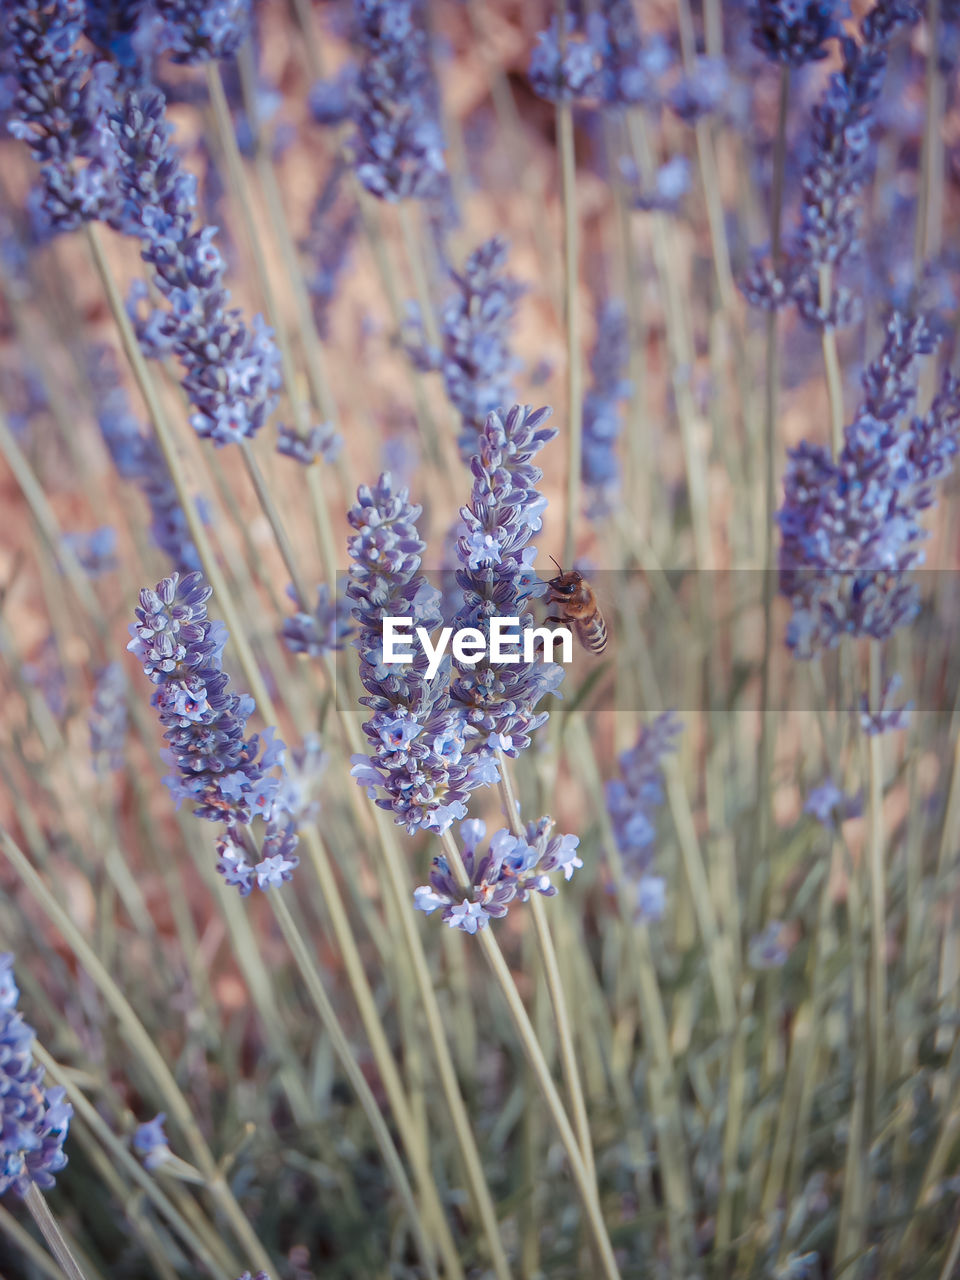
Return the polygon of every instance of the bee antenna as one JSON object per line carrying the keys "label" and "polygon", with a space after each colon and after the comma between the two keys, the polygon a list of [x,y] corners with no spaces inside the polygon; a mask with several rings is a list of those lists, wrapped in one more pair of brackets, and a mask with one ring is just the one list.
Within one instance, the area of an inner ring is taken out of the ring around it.
{"label": "bee antenna", "polygon": [[562,576],[564,572],[563,568],[552,555],[549,557],[555,565],[559,571]]}

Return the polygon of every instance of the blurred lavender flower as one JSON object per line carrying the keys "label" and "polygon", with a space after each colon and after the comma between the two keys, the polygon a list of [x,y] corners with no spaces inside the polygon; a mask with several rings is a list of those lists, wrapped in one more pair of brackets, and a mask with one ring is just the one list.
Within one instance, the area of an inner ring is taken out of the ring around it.
{"label": "blurred lavender flower", "polygon": [[23,1197],[31,1183],[43,1191],[54,1186],[54,1175],[65,1167],[67,1160],[63,1147],[73,1110],[62,1087],[45,1088],[43,1067],[34,1065],[32,1053],[35,1033],[16,1008],[20,994],[13,973],[14,956],[10,953],[0,953],[0,1198],[11,1188]]}
{"label": "blurred lavender flower", "polygon": [[815,328],[835,327],[849,323],[855,314],[854,300],[847,289],[835,284],[829,306],[824,308],[820,294],[820,267],[836,268],[859,251],[860,215],[858,196],[869,174],[870,125],[883,85],[890,41],[899,29],[916,22],[920,13],[911,0],[878,0],[860,22],[861,42],[841,35],[842,69],[830,78],[826,92],[812,113],[813,156],[804,173],[801,223],[779,279],[768,265],[758,264],[744,283],[744,291],[750,301],[769,308],[782,305],[789,296],[796,304],[803,318]]}
{"label": "blurred lavender flower", "polygon": [[143,75],[147,69],[144,61],[152,61],[156,51],[155,30],[156,20],[148,0],[85,0],[85,34],[101,55],[116,64],[122,77]]}
{"label": "blurred lavender flower", "polygon": [[459,442],[462,456],[467,460],[477,448],[477,438],[489,412],[501,409],[513,400],[512,376],[518,366],[510,351],[509,339],[518,301],[525,288],[505,271],[509,245],[499,236],[492,237],[470,255],[463,273],[449,272],[458,292],[442,309],[442,352],[428,353],[422,343],[417,363],[423,368],[441,368],[448,397],[463,419]]}
{"label": "blurred lavender flower", "polygon": [[116,554],[117,546],[117,531],[111,526],[103,526],[88,533],[78,532],[63,535],[62,542],[72,553],[88,576],[95,579],[116,570],[118,566]]}
{"label": "blurred lavender flower", "polygon": [[250,30],[251,12],[250,0],[221,0],[217,3],[201,2],[194,0],[153,0],[154,8],[164,20],[161,43],[172,52],[173,60],[181,63],[196,64],[230,57],[237,51]]}
{"label": "blurred lavender flower", "polygon": [[341,451],[343,440],[341,434],[334,429],[331,423],[325,422],[312,427],[306,436],[301,435],[293,425],[281,424],[278,428],[277,452],[294,460],[305,466],[309,466],[321,457],[327,462],[334,462]]}
{"label": "blurred lavender flower", "polygon": [[[289,652],[296,654],[304,654],[311,658],[316,659],[344,648],[344,642],[353,632],[351,607],[348,602],[338,594],[335,600],[331,601],[329,587],[326,583],[318,585],[316,609],[311,615],[300,611],[283,622],[282,635]],[[288,594],[296,602],[296,591],[288,586]]]}
{"label": "blurred lavender flower", "polygon": [[658,919],[666,904],[662,878],[651,874],[652,852],[656,834],[655,816],[664,799],[662,765],[664,756],[675,751],[682,724],[673,711],[661,713],[651,724],[642,727],[634,747],[619,756],[621,778],[609,780],[606,785],[606,801],[625,875],[637,888],[636,912],[639,919]]}
{"label": "blurred lavender flower", "polygon": [[149,355],[176,354],[186,369],[182,385],[195,409],[190,422],[199,435],[219,445],[252,436],[262,427],[273,408],[280,383],[279,355],[267,326],[258,314],[249,329],[236,309],[227,309],[229,295],[223,285],[224,263],[214,243],[215,227],[195,227],[196,181],[182,167],[170,140],[171,128],[165,117],[165,99],[157,89],[130,90],[109,120],[120,158],[118,180],[124,201],[123,228],[143,241],[142,258],[154,267],[153,282],[170,306],[167,310],[153,313],[138,326]]}
{"label": "blurred lavender flower", "polygon": [[245,1271],[237,1280],[270,1280],[270,1276],[263,1270],[257,1272],[253,1277],[249,1271]]}
{"label": "blurred lavender flower", "polygon": [[357,35],[363,55],[353,91],[354,151],[357,174],[364,187],[378,198],[394,201],[409,197],[428,200],[445,200],[449,187],[444,153],[445,143],[439,119],[438,93],[431,69],[427,36],[412,0],[354,0]]}
{"label": "blurred lavender flower", "polygon": [[368,695],[360,700],[375,713],[363,727],[372,749],[369,755],[354,755],[352,774],[379,806],[393,813],[395,821],[412,833],[423,828],[444,832],[456,819],[465,817],[468,792],[490,778],[464,757],[466,730],[462,709],[451,703],[448,660],[431,680],[426,677],[427,658],[421,649],[411,663],[396,666],[383,663],[382,619],[386,617],[410,617],[415,625],[432,630],[440,624],[439,592],[429,584],[420,569],[423,548],[415,523],[421,508],[410,503],[405,489],[394,492],[389,474],[383,474],[374,489],[362,485],[347,519],[357,532],[347,543],[352,563],[347,594],[354,602],[353,615],[361,626],[355,644],[360,654],[360,677]]}
{"label": "blurred lavender flower", "polygon": [[125,754],[128,719],[126,700],[126,683],[121,663],[115,661],[106,665],[98,674],[93,697],[89,722],[92,758],[95,772],[101,776],[122,770],[125,766]]}
{"label": "blurred lavender flower", "polygon": [[860,701],[860,720],[862,729],[867,736],[873,736],[903,729],[908,726],[910,713],[913,709],[913,701],[893,706],[893,699],[898,694],[903,682],[901,676],[896,673],[884,681],[878,706],[871,711],[867,695],[862,695]]}
{"label": "blurred lavender flower", "polygon": [[692,125],[705,116],[716,112],[725,102],[731,91],[730,73],[727,64],[721,59],[698,55],[694,60],[694,66],[689,74],[685,74],[669,93],[667,100],[673,111],[685,122]]}
{"label": "blurred lavender flower", "polygon": [[115,70],[75,47],[83,34],[86,14],[83,0],[52,0],[30,5],[0,0],[0,50],[16,84],[7,124],[9,132],[26,142],[40,167],[39,230],[48,233],[69,231],[107,214],[114,204],[115,149],[104,120],[112,97]]}
{"label": "blurred lavender flower", "polygon": [[157,439],[142,427],[133,414],[121,380],[114,353],[109,347],[94,348],[89,370],[101,433],[120,477],[135,481],[144,493],[151,510],[151,535],[156,545],[178,570],[195,570],[200,568],[199,556],[190,537],[184,512]]}
{"label": "blurred lavender flower", "polygon": [[604,85],[601,51],[588,30],[580,30],[573,14],[567,12],[565,22],[565,37],[561,51],[557,17],[553,16],[547,29],[539,33],[529,66],[529,76],[532,88],[539,96],[554,102],[586,98],[595,99],[602,96]]}
{"label": "blurred lavender flower", "polygon": [[62,720],[66,710],[66,680],[56,641],[53,635],[49,634],[42,643],[34,661],[22,663],[21,674],[27,683],[40,690],[51,713],[56,720]]}
{"label": "blurred lavender flower", "polygon": [[957,451],[960,428],[960,384],[948,373],[927,414],[898,429],[896,420],[907,410],[915,393],[913,374],[920,357],[933,351],[938,337],[925,316],[913,317],[894,312],[888,321],[883,351],[863,374],[864,398],[852,423],[845,430],[842,454],[835,462],[825,448],[803,442],[790,453],[784,484],[784,502],[776,518],[781,528],[780,591],[790,599],[794,610],[787,632],[787,644],[800,659],[836,646],[842,633],[884,640],[894,629],[911,621],[919,608],[917,588],[903,576],[924,561],[920,542],[927,536],[918,517],[935,502],[933,482],[948,472]]}
{"label": "blurred lavender flower", "polygon": [[646,211],[658,211],[666,213],[678,213],[683,198],[690,190],[691,170],[690,161],[683,154],[677,154],[658,168],[652,190],[640,190],[639,185],[639,176],[632,160],[628,158],[621,159],[620,168],[622,177],[633,190],[631,200],[633,207]]}
{"label": "blurred lavender flower", "polygon": [[750,9],[753,44],[771,60],[795,68],[827,57],[826,41],[842,34],[838,20],[844,6],[835,0],[755,0]]}
{"label": "blurred lavender flower", "polygon": [[353,64],[347,64],[334,78],[315,82],[308,93],[308,103],[313,119],[322,126],[338,126],[351,117],[352,99],[356,87],[357,69]]}
{"label": "blurred lavender flower", "polygon": [[305,283],[311,296],[314,317],[320,337],[327,336],[329,311],[341,276],[350,260],[350,249],[354,240],[359,220],[359,210],[354,200],[348,200],[337,209],[343,171],[341,166],[336,166],[319,193],[310,214],[310,232],[300,247],[307,260]]}
{"label": "blurred lavender flower", "polygon": [[600,0],[597,10],[589,13],[586,24],[590,40],[599,55],[598,96],[609,105],[657,105],[661,97],[659,80],[672,61],[672,54],[661,36],[642,40],[632,0]]}
{"label": "blurred lavender flower", "polygon": [[849,796],[830,778],[829,778],[808,793],[803,812],[811,815],[824,826],[831,830],[847,819],[860,816],[863,808],[861,796]]}
{"label": "blurred lavender flower", "polygon": [[[247,894],[255,881],[263,890],[288,878],[298,860],[291,854],[298,841],[290,817],[276,803],[282,780],[272,771],[283,768],[284,747],[271,728],[245,739],[246,723],[255,708],[252,697],[228,693],[229,676],[222,670],[222,653],[228,637],[223,623],[208,620],[206,602],[212,593],[199,573],[166,577],[154,590],[142,589],[128,648],[142,662],[144,672],[158,688],[153,697],[169,746],[163,757],[180,772],[164,780],[177,800],[195,800],[195,815],[230,824],[218,847],[221,874]],[[253,843],[245,829],[256,815],[267,820],[260,861],[251,867],[243,856]]]}
{"label": "blurred lavender flower", "polygon": [[770,920],[761,932],[750,939],[748,950],[748,962],[751,968],[762,971],[783,967],[789,957],[790,951],[785,942],[785,927],[783,922],[778,920]]}
{"label": "blurred lavender flower", "polygon": [[581,470],[590,519],[610,513],[620,489],[621,464],[615,451],[622,426],[621,402],[632,394],[632,384],[622,376],[629,362],[629,325],[625,310],[619,302],[607,301],[600,311],[591,363],[593,385],[584,398]]}
{"label": "blurred lavender flower", "polygon": [[[544,425],[552,410],[515,405],[504,420],[491,412],[479,437],[477,454],[472,459],[473,484],[470,505],[460,509],[463,526],[458,545],[460,564],[456,579],[464,594],[464,603],[453,623],[455,629],[475,628],[487,637],[491,616],[518,618],[521,634],[534,622],[528,602],[546,589],[533,570],[537,549],[529,545],[532,535],[540,529],[547,501],[535,487],[543,474],[531,461],[557,431]],[[555,692],[564,677],[562,664],[540,662],[493,665],[483,656],[476,664],[458,663],[450,689],[470,728],[481,735],[475,751],[486,755],[495,745],[513,758],[530,744],[530,735],[548,719],[548,713],[534,711],[544,695]]]}
{"label": "blurred lavender flower", "polygon": [[173,1158],[163,1126],[167,1114],[161,1111],[151,1121],[140,1124],[134,1132],[132,1142],[133,1148],[143,1159],[144,1166],[151,1172]]}

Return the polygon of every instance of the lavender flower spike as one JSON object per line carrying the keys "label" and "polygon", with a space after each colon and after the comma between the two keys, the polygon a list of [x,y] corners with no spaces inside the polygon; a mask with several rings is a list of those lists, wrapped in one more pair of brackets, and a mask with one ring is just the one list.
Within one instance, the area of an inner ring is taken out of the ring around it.
{"label": "lavender flower spike", "polygon": [[625,874],[636,889],[636,907],[639,918],[654,919],[662,916],[665,904],[663,879],[651,873],[656,811],[664,803],[662,764],[664,756],[676,750],[676,740],[683,726],[674,712],[664,712],[649,725],[642,728],[635,746],[621,755],[619,761],[621,778],[609,780],[606,789],[607,805]]}
{"label": "lavender flower spike", "polygon": [[195,0],[154,0],[154,8],[165,21],[160,40],[172,51],[174,61],[192,64],[227,58],[236,53],[249,31],[251,19],[251,0],[221,0],[217,3],[199,3]]}
{"label": "lavender flower spike", "polygon": [[43,1191],[54,1186],[54,1175],[68,1163],[63,1148],[74,1108],[64,1101],[66,1091],[62,1087],[44,1088],[44,1069],[33,1062],[32,1049],[35,1033],[16,1009],[20,994],[13,973],[13,954],[3,952],[0,956],[0,1198],[10,1189],[23,1196],[32,1183]]}
{"label": "lavender flower spike", "polygon": [[363,726],[371,752],[354,756],[352,774],[379,806],[393,813],[395,821],[412,833],[422,828],[443,832],[457,819],[465,817],[468,791],[491,780],[488,766],[478,768],[465,757],[467,729],[462,709],[450,701],[448,661],[430,680],[426,674],[427,660],[422,650],[414,661],[399,667],[383,664],[382,618],[402,616],[431,631],[441,624],[439,591],[430,586],[420,569],[423,547],[415,522],[422,508],[409,503],[406,489],[394,492],[390,476],[384,473],[374,489],[362,486],[347,519],[357,532],[347,543],[352,563],[347,594],[354,602],[353,614],[360,626],[355,644],[360,654],[360,678],[368,694],[360,701],[375,713]]}
{"label": "lavender flower spike", "polygon": [[418,21],[417,6],[410,0],[354,0],[354,9],[363,58],[353,90],[354,147],[357,175],[365,188],[379,198],[393,202],[409,197],[434,200],[445,196],[449,185],[444,154],[445,143],[439,121],[437,90],[430,65],[426,33]]}
{"label": "lavender flower spike", "polygon": [[143,241],[142,258],[154,268],[153,282],[170,305],[139,325],[141,339],[156,358],[175,353],[184,367],[183,386],[195,410],[190,423],[201,437],[212,439],[218,445],[253,436],[265,423],[274,406],[280,383],[279,354],[260,315],[247,328],[238,311],[226,307],[230,297],[223,284],[224,262],[214,242],[216,228],[196,226],[196,180],[183,169],[170,141],[171,127],[166,118],[164,97],[157,89],[132,89],[109,120],[119,155],[118,183],[124,200],[123,229]]}
{"label": "lavender flower spike", "polygon": [[[293,820],[277,802],[285,748],[271,727],[246,739],[246,723],[254,708],[253,698],[228,692],[229,677],[222,669],[222,655],[228,636],[222,623],[208,620],[206,602],[212,593],[199,573],[175,574],[141,593],[129,648],[142,663],[144,672],[157,687],[151,702],[158,710],[169,747],[163,758],[178,771],[165,780],[178,803],[185,798],[195,802],[195,815],[229,824],[219,846],[219,871],[245,895],[256,883],[262,890],[287,880],[299,861],[293,854],[297,841]],[[266,823],[259,860],[251,866],[246,856],[254,844],[246,828],[259,815]]]}
{"label": "lavender flower spike", "polygon": [[[540,529],[547,502],[535,487],[543,473],[531,460],[557,432],[543,425],[552,410],[515,405],[504,420],[491,412],[478,441],[478,452],[470,462],[474,479],[470,504],[461,509],[462,528],[458,543],[457,582],[464,594],[463,604],[454,622],[454,628],[472,627],[487,635],[491,616],[518,617],[522,632],[534,622],[527,602],[545,589],[532,568],[537,554],[529,539]],[[556,690],[565,674],[561,664],[541,662],[493,665],[483,658],[478,663],[457,665],[451,689],[454,703],[461,708],[468,726],[479,736],[473,753],[490,755],[496,746],[513,758],[530,743],[530,735],[547,720],[547,713],[534,710],[544,696]]]}
{"label": "lavender flower spike", "polygon": [[115,75],[113,68],[78,48],[86,16],[84,0],[52,0],[28,5],[0,0],[0,53],[16,84],[8,121],[8,130],[28,145],[42,172],[39,211],[42,232],[67,232],[104,215],[113,205],[114,150],[104,123]]}
{"label": "lavender flower spike", "polygon": [[629,326],[624,308],[616,302],[606,302],[600,314],[595,345],[591,358],[593,385],[584,398],[581,466],[583,482],[589,498],[588,513],[592,518],[609,513],[619,491],[621,468],[616,455],[616,443],[622,427],[621,402],[631,394],[632,384],[622,376],[629,359]]}
{"label": "lavender flower spike", "polygon": [[936,502],[933,483],[952,467],[960,435],[960,383],[948,373],[926,416],[897,425],[915,395],[914,372],[919,359],[933,350],[938,338],[925,318],[894,313],[888,321],[883,351],[864,373],[864,398],[852,423],[845,428],[843,449],[835,462],[823,447],[803,442],[791,452],[784,483],[784,503],[777,517],[781,530],[780,591],[791,600],[793,611],[786,642],[799,659],[835,647],[843,633],[882,640],[914,617],[919,607],[916,587],[905,575],[923,561],[922,542],[927,535],[919,516]]}

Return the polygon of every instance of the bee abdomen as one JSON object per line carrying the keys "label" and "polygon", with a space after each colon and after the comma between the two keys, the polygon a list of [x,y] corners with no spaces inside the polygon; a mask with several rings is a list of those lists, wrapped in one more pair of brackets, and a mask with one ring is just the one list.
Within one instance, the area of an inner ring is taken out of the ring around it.
{"label": "bee abdomen", "polygon": [[580,637],[583,646],[590,652],[598,654],[604,650],[607,642],[607,629],[602,615],[598,611],[590,620],[581,622],[579,629]]}

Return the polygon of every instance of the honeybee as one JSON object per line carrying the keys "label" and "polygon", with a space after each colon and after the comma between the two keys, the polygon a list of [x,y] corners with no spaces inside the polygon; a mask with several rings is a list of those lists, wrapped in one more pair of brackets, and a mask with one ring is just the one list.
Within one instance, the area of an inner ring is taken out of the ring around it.
{"label": "honeybee", "polygon": [[570,626],[585,649],[590,653],[600,654],[607,644],[607,630],[594,590],[580,572],[573,570],[565,572],[556,560],[550,556],[560,573],[548,581],[547,600],[549,604],[560,606],[561,614],[548,617],[545,622],[550,625],[565,624]]}

